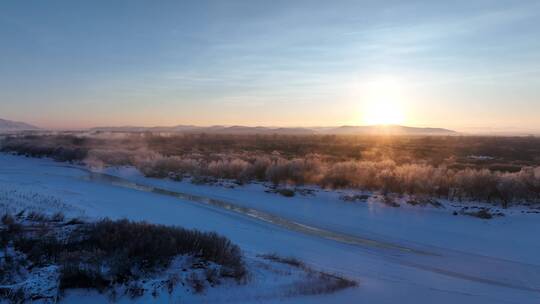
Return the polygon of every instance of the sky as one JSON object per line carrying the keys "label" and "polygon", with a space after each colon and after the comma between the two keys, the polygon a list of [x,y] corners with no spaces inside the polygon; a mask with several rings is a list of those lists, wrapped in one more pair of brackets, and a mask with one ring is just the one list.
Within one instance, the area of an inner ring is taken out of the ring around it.
{"label": "sky", "polygon": [[477,130],[540,131],[540,1],[303,1],[299,0],[275,1],[74,1],[2,0],[0,4],[0,118],[27,122],[46,128],[83,128],[95,126],[165,126],[183,124],[207,125],[326,126],[395,123],[413,126],[445,127],[465,131]]}

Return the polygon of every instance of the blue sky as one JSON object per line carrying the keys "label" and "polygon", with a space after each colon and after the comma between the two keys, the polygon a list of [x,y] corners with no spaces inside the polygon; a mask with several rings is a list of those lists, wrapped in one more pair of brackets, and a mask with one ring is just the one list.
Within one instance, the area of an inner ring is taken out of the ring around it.
{"label": "blue sky", "polygon": [[363,124],[376,103],[390,99],[386,108],[400,113],[401,123],[422,126],[428,125],[467,130],[478,128],[540,130],[540,42],[540,1],[379,1],[15,1],[0,1],[0,117],[55,128],[72,128],[102,125],[121,125],[230,124],[298,126]]}

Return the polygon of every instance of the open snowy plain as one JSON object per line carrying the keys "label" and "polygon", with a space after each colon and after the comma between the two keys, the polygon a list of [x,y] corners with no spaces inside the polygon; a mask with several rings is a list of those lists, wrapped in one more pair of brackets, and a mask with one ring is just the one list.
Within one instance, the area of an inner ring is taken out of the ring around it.
{"label": "open snowy plain", "polygon": [[[117,302],[246,303],[483,303],[540,303],[540,214],[531,208],[515,207],[501,211],[506,215],[487,220],[453,213],[462,209],[467,203],[443,202],[443,206],[412,206],[401,200],[399,209],[383,204],[382,198],[372,194],[364,201],[350,202],[339,199],[345,195],[353,195],[353,191],[329,191],[313,188],[289,198],[269,191],[263,184],[236,185],[229,183],[218,185],[195,185],[187,181],[175,181],[146,178],[132,168],[111,168],[95,170],[47,160],[0,154],[0,207],[4,209],[30,209],[48,213],[63,211],[68,217],[126,219],[218,232],[242,247],[252,277],[245,285],[223,284],[197,295],[180,293],[154,298],[150,294],[138,298],[120,297]],[[359,285],[335,293],[304,296],[290,291],[291,283],[304,275],[291,269],[283,270],[287,277],[270,270],[281,266],[263,260],[258,256],[270,253],[297,258],[312,269],[342,276],[356,281]],[[62,298],[63,303],[107,303],[110,299],[96,292],[79,290],[67,292]]]}

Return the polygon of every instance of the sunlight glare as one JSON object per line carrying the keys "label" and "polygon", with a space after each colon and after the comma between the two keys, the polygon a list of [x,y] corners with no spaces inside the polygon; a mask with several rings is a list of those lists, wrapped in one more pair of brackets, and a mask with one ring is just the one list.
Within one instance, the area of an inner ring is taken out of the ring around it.
{"label": "sunlight glare", "polygon": [[378,101],[376,102],[372,102],[369,106],[365,111],[364,122],[369,125],[389,125],[402,124],[404,121],[404,116],[401,110],[397,104],[389,101]]}
{"label": "sunlight glare", "polygon": [[369,125],[391,125],[404,123],[405,117],[401,102],[404,97],[402,94],[402,84],[394,78],[384,77],[368,83],[363,107],[363,123]]}

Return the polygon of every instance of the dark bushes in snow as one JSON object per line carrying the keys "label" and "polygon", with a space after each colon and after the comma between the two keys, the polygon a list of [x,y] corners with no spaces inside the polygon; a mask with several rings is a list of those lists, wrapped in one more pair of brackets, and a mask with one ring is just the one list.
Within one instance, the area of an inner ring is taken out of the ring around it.
{"label": "dark bushes in snow", "polygon": [[[25,258],[31,263],[32,267],[44,267],[58,264],[60,273],[60,288],[95,288],[101,291],[117,283],[130,283],[145,275],[154,273],[167,267],[176,256],[188,255],[204,261],[214,262],[222,267],[220,276],[233,277],[240,281],[247,274],[240,249],[226,238],[213,233],[125,220],[112,221],[107,219],[92,223],[71,224],[59,221],[60,216],[56,215],[52,217],[34,215],[25,218],[25,225],[20,225],[15,218],[9,215],[3,215],[0,233],[1,247],[12,246],[14,250],[25,254]],[[1,268],[10,268],[2,263]],[[64,235],[57,232],[64,230]]]}
{"label": "dark bushes in snow", "polygon": [[235,271],[234,275],[241,278],[244,274],[240,248],[233,244],[226,238],[212,232],[202,232],[195,230],[187,230],[182,228],[132,222],[127,220],[114,221],[104,220],[96,223],[89,224],[88,229],[84,234],[87,238],[79,244],[86,250],[93,251],[102,251],[108,255],[114,255],[125,261],[125,265],[118,265],[119,268],[128,268],[132,265],[137,265],[143,270],[150,269],[168,264],[172,258],[181,254],[195,255],[205,260],[210,261],[229,267]]}
{"label": "dark bushes in snow", "polygon": [[17,154],[32,157],[49,157],[59,161],[78,162],[83,160],[87,157],[88,149],[78,146],[81,142],[76,137],[72,137],[30,136],[20,138],[16,137],[5,139],[2,145],[2,151],[12,152],[16,152]]}

